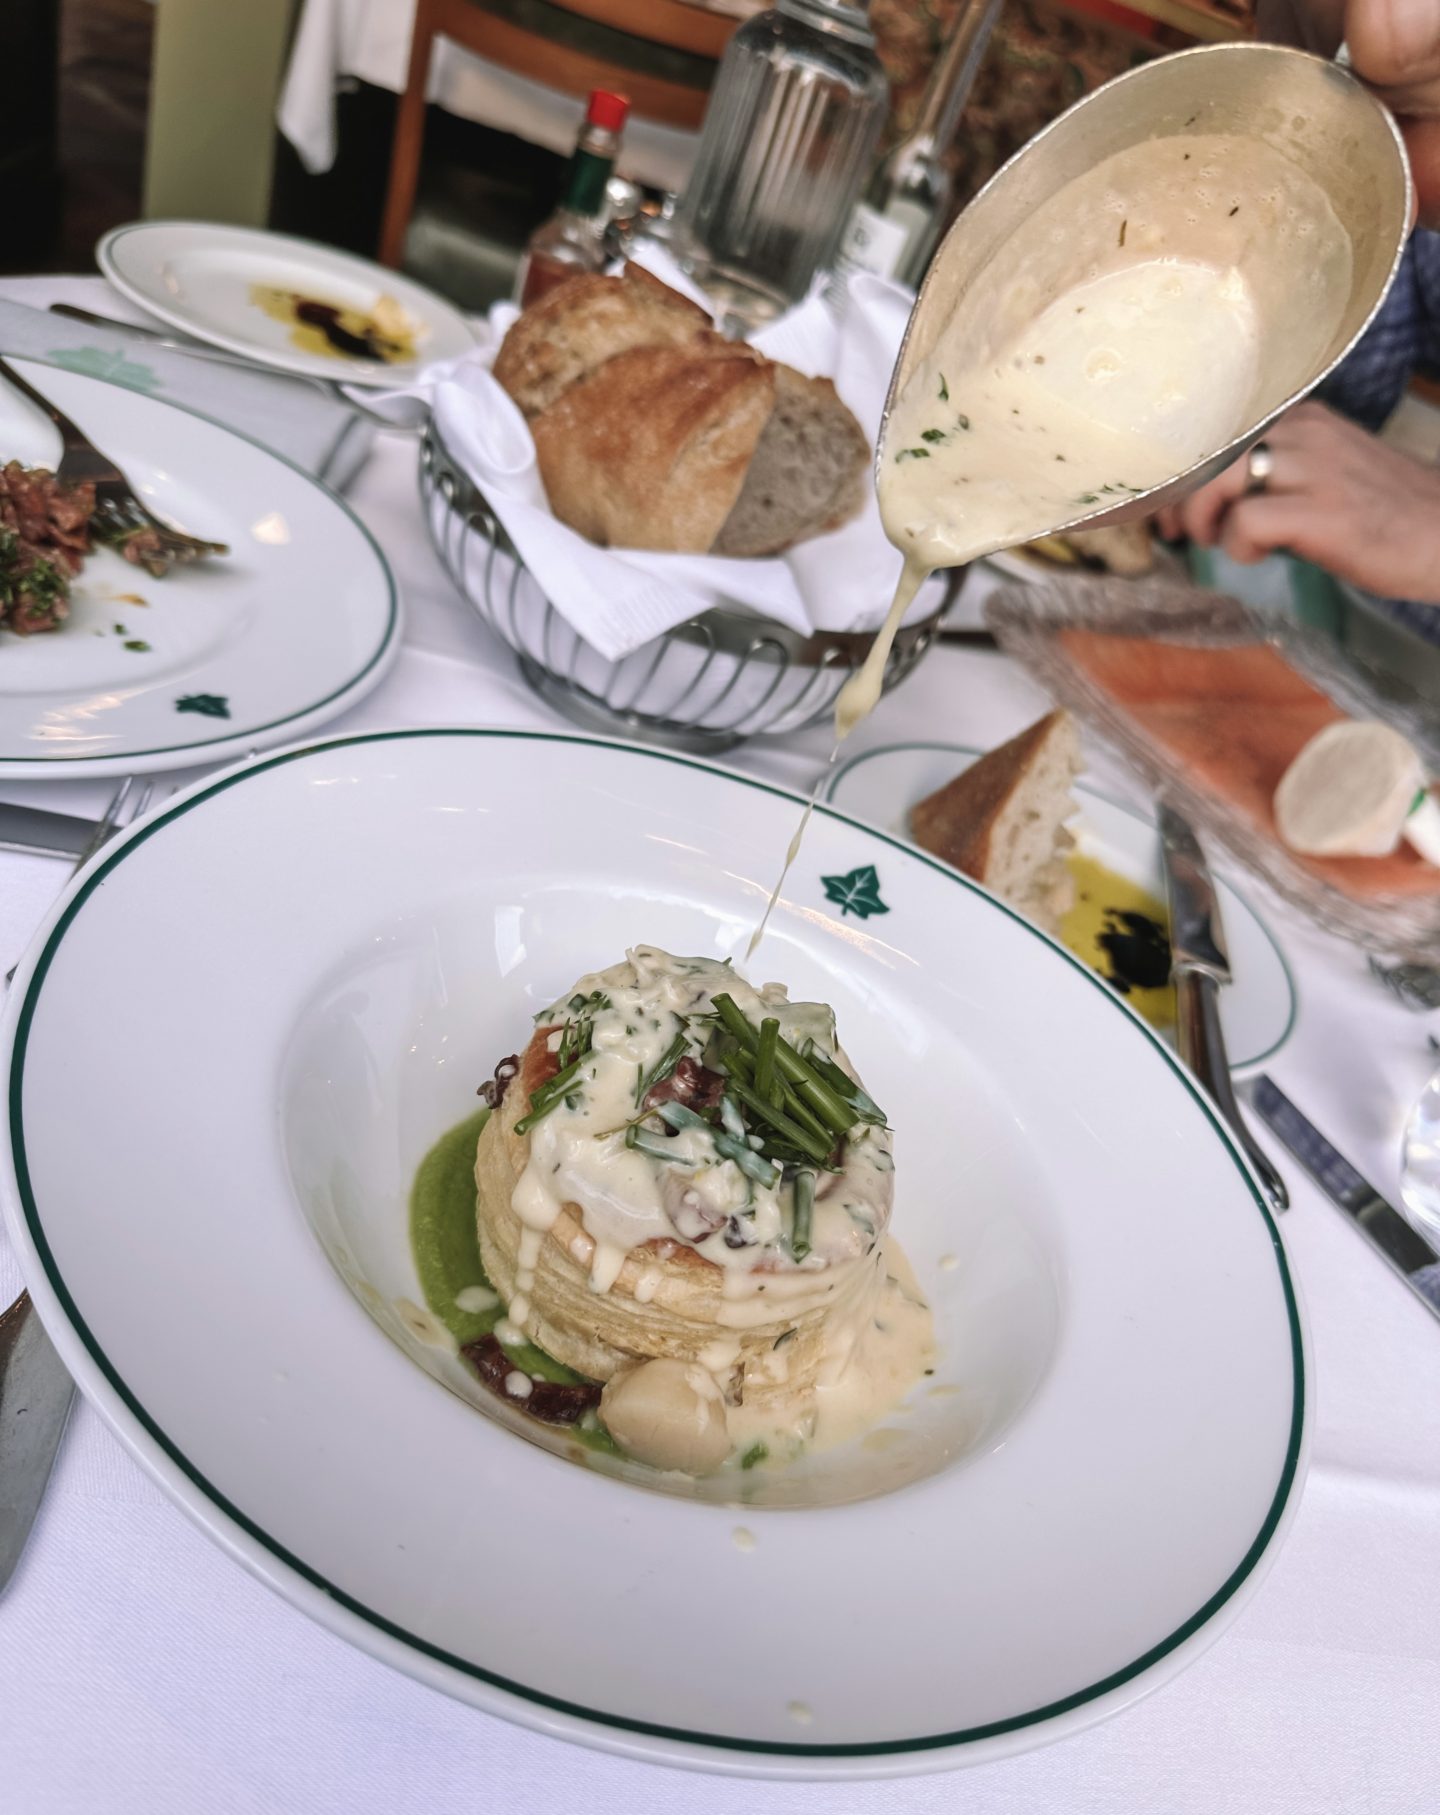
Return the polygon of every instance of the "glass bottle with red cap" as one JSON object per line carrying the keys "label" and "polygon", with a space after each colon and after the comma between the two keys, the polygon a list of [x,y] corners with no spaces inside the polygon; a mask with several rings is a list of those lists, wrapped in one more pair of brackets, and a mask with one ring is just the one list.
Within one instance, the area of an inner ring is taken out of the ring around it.
{"label": "glass bottle with red cap", "polygon": [[569,168],[563,200],[559,208],[528,239],[517,278],[516,297],[523,308],[577,272],[601,270],[606,262],[604,232],[608,210],[606,188],[613,171],[630,102],[620,95],[596,89],[590,94],[585,118]]}

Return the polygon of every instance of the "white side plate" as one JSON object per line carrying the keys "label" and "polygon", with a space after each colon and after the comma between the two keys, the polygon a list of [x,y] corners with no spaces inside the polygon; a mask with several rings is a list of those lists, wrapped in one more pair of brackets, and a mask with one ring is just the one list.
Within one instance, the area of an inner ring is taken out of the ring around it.
{"label": "white side plate", "polygon": [[[1297,1014],[1295,982],[1277,940],[1246,899],[1221,878],[1217,878],[1224,927],[1234,980],[1220,995],[1220,1012],[1232,1071],[1251,1070],[1272,1059],[1290,1037]],[[905,839],[909,808],[966,769],[983,752],[969,745],[926,742],[881,746],[862,752],[835,771],[825,798],[856,817]],[[1073,789],[1081,811],[1068,823],[1080,850],[1164,902],[1165,888],[1159,834],[1152,819],[1081,784]]]}
{"label": "white side plate", "polygon": [[[201,222],[153,221],[118,226],[99,240],[96,255],[101,272],[129,300],[179,330],[278,370],[362,386],[405,385],[428,363],[461,355],[473,345],[473,336],[461,313],[437,294],[392,270],[324,245],[268,231]],[[255,285],[283,289],[368,313],[383,294],[398,301],[419,330],[414,361],[393,363],[309,353],[292,344],[290,326],[267,315],[250,294]]]}
{"label": "white side plate", "polygon": [[[287,460],[203,416],[113,384],[31,361],[16,366],[112,458],[156,514],[193,534],[227,544],[231,553],[154,578],[110,549],[96,549],[73,584],[71,616],[57,631],[24,638],[0,629],[0,779],[100,777],[219,761],[303,735],[349,708],[379,683],[399,647],[400,611],[392,576],[375,542],[345,503]],[[0,457],[54,468],[60,457],[60,435],[39,409],[8,386],[0,385]]]}

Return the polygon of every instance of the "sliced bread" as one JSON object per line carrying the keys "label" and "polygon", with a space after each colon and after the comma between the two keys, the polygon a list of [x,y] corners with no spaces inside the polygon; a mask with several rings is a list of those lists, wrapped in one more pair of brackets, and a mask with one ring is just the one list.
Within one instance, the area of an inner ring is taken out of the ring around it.
{"label": "sliced bread", "polygon": [[712,348],[638,347],[608,360],[588,377],[568,389],[531,423],[541,476],[556,517],[596,544],[693,553],[710,548],[740,496],[757,446],[774,411],[777,367],[747,347],[722,341]]}
{"label": "sliced bread", "polygon": [[622,276],[579,274],[545,295],[512,323],[495,361],[494,375],[528,418],[550,507],[559,520],[601,545],[739,557],[766,557],[837,527],[861,509],[869,460],[868,439],[829,381],[808,377],[713,332],[706,312],[635,265],[626,265]]}
{"label": "sliced bread", "polygon": [[839,526],[857,512],[862,502],[870,449],[861,428],[828,379],[809,378],[784,365],[776,367],[775,403],[752,457],[741,492],[712,546],[718,555],[753,557],[775,554],[802,539]]}
{"label": "sliced bread", "polygon": [[1073,900],[1073,887],[1065,856],[1073,842],[1064,824],[1076,809],[1069,789],[1081,766],[1078,736],[1070,714],[1057,710],[984,756],[910,811],[910,831],[918,844],[990,888],[1027,917],[1053,934]]}
{"label": "sliced bread", "polygon": [[494,376],[528,418],[534,417],[613,357],[639,347],[664,347],[717,339],[707,312],[638,266],[628,263],[619,277],[587,272],[567,279],[525,310],[508,331],[494,363]]}

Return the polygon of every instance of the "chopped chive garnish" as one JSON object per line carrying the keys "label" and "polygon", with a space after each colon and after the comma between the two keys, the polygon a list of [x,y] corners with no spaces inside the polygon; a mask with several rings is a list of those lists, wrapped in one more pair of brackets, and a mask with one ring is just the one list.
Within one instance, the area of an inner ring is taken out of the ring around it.
{"label": "chopped chive garnish", "polygon": [[747,1142],[722,1131],[715,1131],[712,1138],[718,1155],[733,1161],[745,1175],[761,1185],[772,1188],[781,1181],[781,1167],[750,1148]]}
{"label": "chopped chive garnish", "polygon": [[949,397],[948,386],[945,377],[942,372],[939,376],[939,400],[942,402],[949,402]]}
{"label": "chopped chive garnish", "polygon": [[812,1044],[804,1056],[819,1074],[854,1111],[859,1119],[880,1126],[885,1126],[885,1115],[863,1089],[836,1064]]}
{"label": "chopped chive garnish", "polygon": [[957,415],[957,426],[963,431],[968,431],[971,426],[970,419],[964,413]]}
{"label": "chopped chive garnish", "polygon": [[779,1033],[779,1022],[777,1018],[765,1018],[761,1023],[756,1054],[754,1080],[755,1087],[758,1093],[769,1101],[774,1101],[775,1067],[775,1056]]}
{"label": "chopped chive garnish", "polygon": [[821,1076],[801,1059],[795,1049],[782,1039],[777,1044],[777,1068],[809,1106],[838,1135],[846,1135],[857,1119],[854,1112]]}
{"label": "chopped chive garnish", "polygon": [[642,1103],[645,1096],[654,1085],[669,1076],[685,1052],[688,1045],[688,1035],[683,1030],[674,1036],[669,1046],[649,1072],[642,1074],[637,1085],[636,1100]]}
{"label": "chopped chive garnish", "polygon": [[740,1466],[742,1470],[748,1470],[767,1459],[769,1453],[767,1445],[762,1441],[757,1441],[748,1448],[741,1457]]}
{"label": "chopped chive garnish", "polygon": [[794,1200],[791,1251],[796,1260],[803,1259],[811,1250],[814,1198],[816,1182],[814,1172],[802,1171],[796,1175],[794,1183]]}
{"label": "chopped chive garnish", "polygon": [[691,1172],[698,1170],[699,1162],[674,1151],[669,1141],[664,1137],[648,1135],[637,1125],[633,1124],[627,1128],[625,1144],[627,1148],[637,1151],[654,1160],[678,1166]]}
{"label": "chopped chive garnish", "polygon": [[941,443],[946,439],[945,431],[934,428],[921,431],[921,439],[932,444]]}
{"label": "chopped chive garnish", "polygon": [[721,1098],[720,1111],[722,1123],[726,1132],[736,1139],[743,1140],[747,1139],[747,1130],[733,1098],[727,1094]]}
{"label": "chopped chive garnish", "polygon": [[732,1076],[730,1086],[735,1097],[748,1108],[757,1119],[765,1123],[785,1140],[801,1152],[811,1156],[816,1163],[823,1165],[829,1158],[829,1148],[797,1123],[774,1107],[746,1084]]}
{"label": "chopped chive garnish", "polygon": [[555,1107],[561,1099],[565,1097],[580,1067],[581,1059],[577,1058],[530,1095],[530,1112],[515,1123],[515,1133],[524,1134]]}
{"label": "chopped chive garnish", "polygon": [[731,997],[722,993],[713,997],[713,1007],[723,1026],[745,1047],[753,1049],[758,1045],[758,1033]]}
{"label": "chopped chive garnish", "polygon": [[688,1127],[700,1127],[708,1129],[710,1125],[705,1119],[686,1105],[673,1101],[667,1101],[657,1105],[653,1111],[672,1128],[678,1130]]}
{"label": "chopped chive garnish", "polygon": [[823,1144],[833,1145],[834,1137],[832,1130],[799,1096],[790,1084],[781,1079],[779,1084],[780,1100],[779,1107]]}

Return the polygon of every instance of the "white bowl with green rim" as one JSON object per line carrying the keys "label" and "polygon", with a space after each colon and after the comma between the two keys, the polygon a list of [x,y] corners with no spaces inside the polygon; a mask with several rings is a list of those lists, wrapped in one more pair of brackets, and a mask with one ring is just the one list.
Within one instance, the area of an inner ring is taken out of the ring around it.
{"label": "white bowl with green rim", "polygon": [[342,738],[272,756],[194,787],[92,862],[49,917],[14,982],[3,1030],[10,1150],[0,1189],[31,1292],[67,1366],[133,1452],[208,1533],[295,1604],[373,1654],[448,1693],[541,1730],[636,1756],[740,1773],[839,1778],[932,1769],[1010,1753],[1081,1728],[1163,1683],[1213,1641],[1256,1587],[1294,1515],[1306,1452],[1306,1349],[1284,1247],[1242,1158],[1178,1063],[1085,969],[955,872],[821,805],[753,972],[833,1002],[844,1041],[897,1132],[896,1230],[933,1305],[942,1355],[885,1442],[748,1478],[722,1502],[519,1433],[444,1385],[446,1354],[407,1337],[402,1300],[420,1292],[406,1241],[405,1196],[416,1165],[554,991],[638,941],[740,959],[801,806],[792,793],[688,759],[570,736],[443,729]]}

